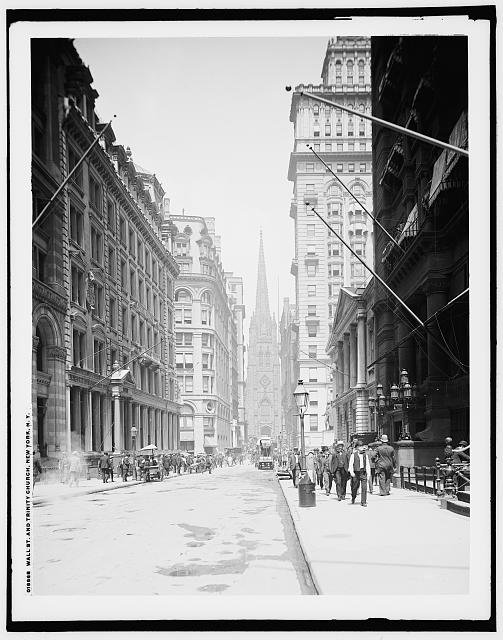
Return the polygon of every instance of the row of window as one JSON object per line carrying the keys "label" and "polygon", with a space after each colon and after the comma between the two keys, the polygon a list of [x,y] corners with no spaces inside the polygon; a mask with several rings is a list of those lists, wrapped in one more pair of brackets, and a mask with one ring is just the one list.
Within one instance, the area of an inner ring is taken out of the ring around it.
{"label": "row of window", "polygon": [[[337,173],[355,173],[355,163],[349,163],[348,162],[346,166],[345,163],[337,163],[335,166],[331,163],[326,163],[329,168]],[[306,173],[314,173],[316,167],[316,172],[329,171],[324,166],[319,163],[305,163],[305,169]],[[367,163],[359,163],[359,173],[367,173]]]}
{"label": "row of window", "polygon": [[[324,143],[319,142],[315,142],[313,145],[314,151],[319,153],[323,152],[330,153],[334,151],[341,153],[345,151],[352,152],[356,151],[354,142],[350,142],[344,143],[342,142],[334,144],[326,142]],[[367,151],[367,142],[358,142],[358,151]]]}
{"label": "row of window", "polygon": [[[144,267],[147,275],[151,276],[155,283],[162,282],[162,268],[146,247],[140,237],[134,240],[134,231],[130,230],[130,253],[140,267]],[[77,208],[74,204],[70,204],[70,237],[72,241],[80,247],[84,248],[84,213]],[[96,227],[91,224],[90,231],[91,258],[101,266],[104,262],[104,234]],[[109,247],[108,254],[108,267],[109,275],[115,277],[115,267],[116,253],[114,247]],[[136,252],[132,249],[136,246]]]}
{"label": "row of window", "polygon": [[[328,276],[340,279],[342,279],[344,274],[343,264],[333,263],[335,264],[328,264]],[[359,262],[355,262],[351,264],[351,277],[361,277],[365,275],[365,267]],[[306,264],[306,273],[308,277],[315,277],[318,273],[318,264]],[[355,244],[352,247],[357,255],[364,257],[365,255],[365,244]],[[316,296],[316,289],[309,288],[317,285],[308,285],[308,296]]]}
{"label": "row of window", "polygon": [[[355,123],[350,115],[346,123],[346,128],[345,135],[348,137],[355,137]],[[367,135],[365,118],[360,118],[358,125],[358,137],[364,137]],[[338,121],[335,126],[335,137],[343,137],[343,128],[342,121]],[[324,133],[325,137],[332,137],[332,124],[324,124]],[[320,125],[315,122],[313,128],[313,137],[318,138],[320,137],[321,133]]]}
{"label": "row of window", "polygon": [[[192,296],[188,290],[182,289],[178,289],[175,294],[175,302],[192,303]],[[204,291],[201,296],[201,303],[211,305],[212,301],[211,295],[208,291]]]}
{"label": "row of window", "polygon": [[[176,308],[175,311],[175,325],[192,325],[192,307]],[[212,322],[212,309],[201,309],[201,324],[205,326],[211,326]]]}
{"label": "row of window", "polygon": [[[184,394],[193,393],[194,390],[193,385],[193,375],[186,375],[184,376],[177,376],[178,386],[180,393]],[[211,376],[202,376],[202,392],[205,394],[214,394],[214,378]]]}

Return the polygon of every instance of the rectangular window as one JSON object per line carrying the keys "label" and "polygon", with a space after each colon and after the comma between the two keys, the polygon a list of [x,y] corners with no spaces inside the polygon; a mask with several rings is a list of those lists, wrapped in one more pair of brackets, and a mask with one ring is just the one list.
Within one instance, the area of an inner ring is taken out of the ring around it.
{"label": "rectangular window", "polygon": [[306,184],[306,194],[314,194],[315,192],[315,185],[313,184]]}
{"label": "rectangular window", "polygon": [[355,169],[355,167],[354,163],[349,163],[348,166],[348,172],[350,173],[354,173]]}
{"label": "rectangular window", "polygon": [[185,359],[185,368],[192,369],[193,369],[193,357],[192,353],[186,353],[184,357]]}
{"label": "rectangular window", "polygon": [[94,208],[97,212],[101,212],[102,208],[101,195],[101,186],[90,174],[89,179],[89,202],[90,206]]}
{"label": "rectangular window", "polygon": [[132,256],[135,257],[136,246],[134,230],[130,227],[129,230],[129,251]]}
{"label": "rectangular window", "polygon": [[136,342],[138,340],[137,323],[137,319],[135,314],[131,314],[131,339]]}
{"label": "rectangular window", "polygon": [[121,259],[121,287],[124,289],[128,288],[127,287],[127,265],[125,261]]}
{"label": "rectangular window", "polygon": [[91,258],[97,262],[97,263],[102,264],[103,258],[103,236],[98,230],[91,226]]}
{"label": "rectangular window", "polygon": [[109,248],[108,253],[108,275],[112,278],[116,277],[115,276],[116,266],[115,250],[113,248]]}
{"label": "rectangular window", "polygon": [[135,271],[132,268],[130,271],[130,294],[132,297],[136,297],[136,275]]}
{"label": "rectangular window", "polygon": [[184,358],[182,353],[176,353],[175,360],[177,370],[178,369],[182,369],[184,365]]}
{"label": "rectangular window", "polygon": [[33,248],[33,269],[34,277],[38,279],[39,281],[44,282],[46,281],[46,269],[47,253],[38,246],[34,245]]}
{"label": "rectangular window", "polygon": [[318,418],[317,414],[310,414],[309,417],[309,423],[310,431],[318,431]]}
{"label": "rectangular window", "polygon": [[187,346],[192,346],[193,344],[193,337],[192,333],[184,333],[184,344]]}
{"label": "rectangular window", "polygon": [[315,264],[308,264],[307,267],[307,273],[308,277],[313,277],[317,275],[317,265]]}
{"label": "rectangular window", "polygon": [[208,310],[204,309],[202,310],[201,311],[201,323],[204,325],[208,325]]}
{"label": "rectangular window", "polygon": [[336,171],[339,172],[343,172],[343,163],[338,163],[337,166]]}
{"label": "rectangular window", "polygon": [[208,353],[203,353],[202,356],[202,368],[207,370],[208,369],[210,368],[210,354]]}
{"label": "rectangular window", "polygon": [[126,224],[125,219],[121,216],[120,215],[119,225],[119,229],[120,241],[123,246],[126,247],[127,240],[126,237]]}
{"label": "rectangular window", "polygon": [[[314,359],[318,358],[317,357],[317,345],[309,345],[308,348],[308,352],[309,358]],[[310,397],[310,402],[311,400],[311,395]]]}
{"label": "rectangular window", "polygon": [[320,150],[320,143],[315,143],[314,146],[314,151],[318,152],[319,154]]}
{"label": "rectangular window", "polygon": [[122,331],[123,337],[127,336],[128,334],[128,325],[127,321],[128,317],[128,311],[127,307],[122,307]]}
{"label": "rectangular window", "polygon": [[352,275],[354,277],[360,277],[364,276],[364,268],[362,264],[360,263],[355,263],[351,265]]}
{"label": "rectangular window", "polygon": [[315,367],[309,367],[309,382],[316,382],[318,381],[317,374],[317,368]]}
{"label": "rectangular window", "polygon": [[364,142],[360,142],[359,144],[359,148],[361,151],[365,151],[366,149],[366,143]]}
{"label": "rectangular window", "polygon": [[112,297],[110,297],[109,302],[109,318],[110,326],[114,329],[118,328],[117,327],[117,306],[116,299]]}
{"label": "rectangular window", "polygon": [[[69,146],[68,159],[68,174],[72,173],[71,172],[77,164],[79,159],[75,151]],[[74,174],[71,179],[73,183],[82,188],[83,184],[82,164]]]}
{"label": "rectangular window", "polygon": [[76,303],[82,306],[84,305],[84,275],[82,271],[75,266],[72,266],[71,271],[72,277],[72,281],[71,298],[72,302]]}
{"label": "rectangular window", "polygon": [[307,287],[308,293],[308,297],[315,297],[316,295],[316,285],[308,285]]}
{"label": "rectangular window", "polygon": [[192,324],[192,309],[190,308],[185,308],[183,311],[184,324],[189,325],[187,324]]}
{"label": "rectangular window", "polygon": [[306,172],[311,173],[315,172],[314,171],[314,163],[306,163]]}
{"label": "rectangular window", "polygon": [[336,127],[336,136],[342,136],[342,126],[341,124],[337,124]]}
{"label": "rectangular window", "polygon": [[202,333],[202,346],[205,347],[211,347],[211,342],[210,338],[211,338],[210,334],[204,333]]}
{"label": "rectangular window", "polygon": [[359,167],[360,173],[365,173],[366,171],[366,163],[360,163]]}
{"label": "rectangular window", "polygon": [[343,152],[343,143],[337,143],[337,152]]}
{"label": "rectangular window", "polygon": [[182,324],[182,310],[180,309],[175,309],[175,324]]}
{"label": "rectangular window", "polygon": [[309,406],[314,408],[318,406],[318,391],[316,390],[311,390],[309,393]]}
{"label": "rectangular window", "polygon": [[315,125],[314,130],[314,137],[320,137],[320,130],[319,125]]}
{"label": "rectangular window", "polygon": [[137,245],[137,261],[140,266],[143,266],[143,244],[138,236]]}
{"label": "rectangular window", "polygon": [[70,207],[70,236],[73,241],[82,247],[83,241],[83,215],[75,206],[71,204]]}
{"label": "rectangular window", "polygon": [[104,290],[102,286],[94,282],[94,292],[95,296],[94,309],[94,315],[100,318],[104,318]]}
{"label": "rectangular window", "polygon": [[184,334],[180,332],[176,332],[176,345],[179,346],[183,344],[183,336]]}
{"label": "rectangular window", "polygon": [[307,237],[310,238],[314,238],[315,236],[315,225],[313,224],[308,224],[307,227]]}
{"label": "rectangular window", "polygon": [[138,293],[139,301],[144,307],[145,302],[144,291],[144,281],[143,279],[139,277],[138,280]]}
{"label": "rectangular window", "polygon": [[308,316],[316,316],[316,305],[308,305]]}
{"label": "rectangular window", "polygon": [[151,255],[149,251],[145,248],[145,271],[149,276],[151,273]]}
{"label": "rectangular window", "polygon": [[114,233],[115,233],[115,208],[112,202],[108,200],[107,203],[107,220],[109,229]]}
{"label": "rectangular window", "polygon": [[94,339],[93,362],[94,368],[94,372],[100,374],[104,374],[105,350],[105,344],[97,339]]}
{"label": "rectangular window", "polygon": [[307,251],[306,255],[309,256],[315,256],[316,254],[316,245],[312,244],[308,244],[310,245],[307,245]]}
{"label": "rectangular window", "polygon": [[308,337],[317,337],[317,327],[315,326],[310,326],[312,325],[308,326]]}
{"label": "rectangular window", "polygon": [[202,377],[203,385],[203,393],[209,393],[209,376],[204,376]]}
{"label": "rectangular window", "polygon": [[185,376],[185,392],[188,393],[192,393],[193,391],[193,376]]}
{"label": "rectangular window", "polygon": [[82,333],[75,329],[73,329],[73,366],[81,368],[85,368],[86,360],[86,335]]}
{"label": "rectangular window", "polygon": [[325,127],[325,136],[331,136],[331,126],[330,124],[326,124]]}
{"label": "rectangular window", "polygon": [[332,143],[325,143],[325,151],[327,152],[331,152],[332,150]]}

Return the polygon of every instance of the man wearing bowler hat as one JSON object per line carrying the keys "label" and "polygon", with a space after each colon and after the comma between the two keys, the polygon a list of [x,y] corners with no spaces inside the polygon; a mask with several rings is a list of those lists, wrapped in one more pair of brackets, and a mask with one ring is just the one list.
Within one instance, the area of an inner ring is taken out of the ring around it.
{"label": "man wearing bowler hat", "polygon": [[333,475],[336,486],[336,490],[338,499],[340,501],[345,499],[347,482],[349,457],[347,453],[344,449],[344,441],[338,440],[335,451],[331,457],[331,471]]}
{"label": "man wearing bowler hat", "polygon": [[382,496],[390,495],[390,489],[391,479],[396,467],[396,463],[395,452],[392,446],[389,445],[388,441],[388,437],[385,433],[380,436],[381,444],[376,449],[376,458],[375,463],[376,473],[378,477],[380,494]]}

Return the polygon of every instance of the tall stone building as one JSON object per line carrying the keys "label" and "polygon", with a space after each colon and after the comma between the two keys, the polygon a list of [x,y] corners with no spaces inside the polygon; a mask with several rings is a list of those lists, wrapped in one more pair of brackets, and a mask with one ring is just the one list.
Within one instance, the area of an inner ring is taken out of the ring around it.
{"label": "tall stone building", "polygon": [[233,316],[233,320],[232,377],[232,394],[233,446],[242,448],[247,443],[247,432],[245,410],[245,353],[244,330],[245,308],[244,301],[243,278],[230,272],[226,273],[227,291]]}
{"label": "tall stone building", "polygon": [[282,417],[282,449],[300,446],[299,435],[299,425],[298,410],[293,393],[297,385],[299,376],[298,363],[298,324],[296,320],[296,306],[291,304],[289,298],[283,298],[283,309],[280,322],[280,350],[281,372],[281,395]]}
{"label": "tall stone building", "polygon": [[276,321],[270,312],[263,243],[262,232],[260,238],[255,310],[250,322],[248,361],[246,388],[246,415],[248,424],[249,436],[258,437],[262,435],[269,435],[277,442],[281,429],[281,411],[280,368]]}
{"label": "tall stone building", "polygon": [[[134,165],[130,151],[117,144],[110,127],[67,183],[44,217],[33,228],[33,416],[34,442],[44,457],[56,457],[71,450],[94,452],[132,448],[132,426],[137,428],[137,446],[152,442],[161,448],[177,447],[179,406],[175,397],[174,372],[174,337],[172,324],[173,282],[179,269],[161,239],[163,189],[153,174]],[[93,110],[98,94],[92,86],[93,78],[69,39],[40,40],[34,39],[32,45],[32,170],[33,216],[34,220],[104,127]]]}
{"label": "tall stone building", "polygon": [[[418,324],[382,287],[377,289],[374,307],[376,344],[375,377],[387,401],[379,419],[379,429],[396,441],[405,433],[415,441],[424,441],[417,449],[451,436],[456,444],[461,439],[469,440],[469,307],[468,303],[469,251],[468,159],[460,154],[433,146],[384,128],[377,128],[373,135],[374,161],[374,198],[376,217],[391,232],[399,246],[394,245],[377,227],[375,239],[376,271],[423,322],[429,320],[429,331],[410,333]],[[468,148],[468,130],[467,37],[382,37],[372,38],[372,91],[373,113],[380,118],[398,123],[459,147]],[[395,386],[399,384],[405,369],[415,397],[410,404],[389,401]],[[416,458],[412,464],[426,464]],[[456,297],[456,303],[446,307]]]}
{"label": "tall stone building", "polygon": [[164,233],[170,244],[181,272],[176,281],[175,299],[176,363],[179,396],[181,404],[180,447],[185,450],[208,453],[222,451],[233,446],[232,430],[233,420],[237,423],[239,410],[238,368],[237,348],[239,334],[235,326],[232,305],[227,292],[228,285],[221,259],[220,237],[215,234],[215,219],[166,213]]}
{"label": "tall stone building", "polygon": [[370,75],[370,39],[366,37],[337,37],[329,41],[322,69],[322,85],[297,85],[292,97],[290,119],[294,126],[294,148],[291,154],[288,177],[294,184],[290,215],[295,221],[295,256],[290,269],[296,280],[296,299],[299,328],[299,354],[300,376],[310,394],[311,408],[305,420],[307,446],[330,444],[335,437],[327,413],[332,397],[330,362],[326,350],[341,287],[363,287],[371,277],[359,261],[315,215],[311,210],[312,205],[360,257],[373,264],[373,223],[362,208],[306,146],[311,145],[363,205],[371,212],[372,202],[372,178],[371,127],[368,121],[300,95],[300,91],[306,91],[364,113],[371,112]]}

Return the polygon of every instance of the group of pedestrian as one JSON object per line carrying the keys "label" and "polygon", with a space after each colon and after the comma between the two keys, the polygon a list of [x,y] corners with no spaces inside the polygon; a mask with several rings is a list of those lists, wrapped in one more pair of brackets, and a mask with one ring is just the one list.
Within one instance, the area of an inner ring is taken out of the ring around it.
{"label": "group of pedestrian", "polygon": [[[345,500],[348,482],[350,482],[351,504],[355,504],[358,493],[360,491],[362,507],[367,507],[367,492],[373,493],[374,486],[378,483],[380,496],[390,495],[391,480],[396,467],[395,451],[388,441],[388,436],[384,434],[376,438],[374,442],[367,446],[356,436],[352,440],[347,447],[342,440],[337,441],[330,449],[326,446],[321,447],[321,451],[316,449],[306,456],[306,469],[312,480],[328,496],[331,492],[333,484],[335,484],[338,501]],[[297,487],[301,470],[300,455],[297,447],[289,455],[289,467],[294,486]]]}
{"label": "group of pedestrian", "polygon": [[59,459],[58,466],[59,478],[61,483],[66,484],[70,487],[74,486],[79,487],[79,481],[82,469],[81,459],[78,451],[73,451],[71,455],[64,453],[62,457]]}

